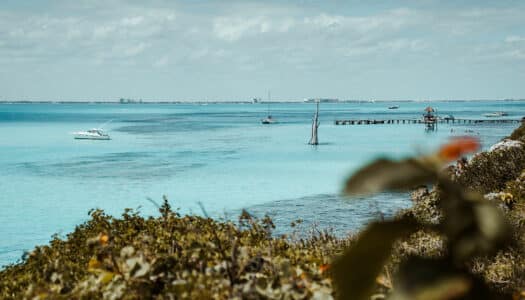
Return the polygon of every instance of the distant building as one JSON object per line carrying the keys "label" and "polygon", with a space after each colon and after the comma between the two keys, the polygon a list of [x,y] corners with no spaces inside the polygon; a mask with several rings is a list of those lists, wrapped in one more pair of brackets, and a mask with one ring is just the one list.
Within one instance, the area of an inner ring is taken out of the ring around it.
{"label": "distant building", "polygon": [[142,103],[142,100],[140,100],[140,102],[136,100],[132,99],[130,99],[120,98],[119,101],[120,104],[125,104],[138,103]]}
{"label": "distant building", "polygon": [[335,98],[311,98],[309,99],[305,99],[304,102],[307,103],[313,103],[317,102],[324,103],[332,103],[339,102],[339,99]]}

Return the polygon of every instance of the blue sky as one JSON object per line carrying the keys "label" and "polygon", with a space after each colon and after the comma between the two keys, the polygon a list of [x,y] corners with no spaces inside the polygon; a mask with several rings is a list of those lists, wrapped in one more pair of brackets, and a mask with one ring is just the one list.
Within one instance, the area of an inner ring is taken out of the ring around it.
{"label": "blue sky", "polygon": [[425,0],[403,1],[215,1],[208,0],[174,1],[75,0],[37,1],[1,0],[0,5],[0,100],[114,100],[122,97],[149,100],[246,100],[256,97],[265,98],[269,89],[274,100],[299,100],[312,97],[334,97],[342,99],[484,99],[525,98],[525,1],[443,1]]}

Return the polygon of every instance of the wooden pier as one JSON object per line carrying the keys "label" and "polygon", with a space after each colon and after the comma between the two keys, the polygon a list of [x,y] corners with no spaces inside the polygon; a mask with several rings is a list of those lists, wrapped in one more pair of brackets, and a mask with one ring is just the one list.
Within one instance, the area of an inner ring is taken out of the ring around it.
{"label": "wooden pier", "polygon": [[[422,119],[389,119],[381,120],[359,119],[339,119],[335,121],[335,125],[363,125],[386,124],[428,124]],[[440,119],[432,124],[486,124],[509,123],[520,123],[524,120],[520,119]]]}

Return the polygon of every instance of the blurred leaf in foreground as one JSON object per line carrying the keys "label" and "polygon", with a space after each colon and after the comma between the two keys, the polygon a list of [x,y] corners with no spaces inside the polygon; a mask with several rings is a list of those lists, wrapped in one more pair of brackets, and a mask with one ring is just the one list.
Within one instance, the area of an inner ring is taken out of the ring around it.
{"label": "blurred leaf in foreground", "polygon": [[[397,273],[398,282],[394,284],[392,299],[498,299],[498,295],[492,296],[488,294],[489,289],[473,275],[463,269],[464,263],[478,256],[492,253],[504,245],[509,235],[505,221],[499,210],[477,193],[465,190],[462,186],[450,180],[447,174],[443,170],[447,163],[479,148],[479,142],[476,138],[463,137],[454,139],[433,154],[399,161],[384,159],[377,160],[359,170],[346,182],[345,193],[350,195],[374,193],[386,190],[407,190],[415,186],[436,183],[439,191],[439,201],[444,217],[440,225],[436,227],[444,236],[448,245],[448,253],[438,260],[412,256]],[[426,227],[406,215],[402,219],[371,224],[334,266],[335,281],[341,299],[368,299],[374,288],[374,279],[378,276],[390,254],[393,243],[399,238]]]}
{"label": "blurred leaf in foreground", "polygon": [[491,299],[489,300],[501,299],[500,295],[491,291],[483,281],[466,271],[456,267],[448,258],[436,258],[438,259],[415,257],[410,257],[400,266],[396,282],[396,288],[390,296],[389,300],[441,300],[464,299]]}
{"label": "blurred leaf in foreground", "polygon": [[421,226],[412,218],[406,217],[402,219],[371,224],[365,231],[361,233],[357,240],[334,264],[332,270],[335,282],[337,286],[340,299],[367,299],[373,290],[376,278],[381,271],[385,262],[390,255],[393,243],[399,238],[417,230]]}
{"label": "blurred leaf in foreground", "polygon": [[472,152],[478,149],[480,145],[476,138],[468,137],[455,138],[440,148],[436,153],[429,155],[397,161],[382,158],[375,161],[359,170],[355,173],[345,182],[344,193],[350,195],[358,195],[371,194],[387,190],[394,191],[400,191],[407,190],[416,186],[428,184],[436,181],[441,170],[447,163],[460,157],[465,154]]}
{"label": "blurred leaf in foreground", "polygon": [[435,179],[436,175],[432,171],[425,168],[417,161],[413,159],[409,159],[398,162],[386,159],[379,159],[361,169],[348,179],[344,188],[344,192],[349,195],[360,195],[376,193],[386,190],[405,190],[415,186],[425,184]]}
{"label": "blurred leaf in foreground", "polygon": [[482,195],[472,191],[465,191],[463,187],[443,177],[440,181],[440,205],[444,214],[444,218],[441,225],[443,233],[447,236],[449,252],[454,258],[458,262],[470,259],[473,256],[490,254],[503,246],[510,238],[510,229],[501,211],[494,205],[484,199]]}

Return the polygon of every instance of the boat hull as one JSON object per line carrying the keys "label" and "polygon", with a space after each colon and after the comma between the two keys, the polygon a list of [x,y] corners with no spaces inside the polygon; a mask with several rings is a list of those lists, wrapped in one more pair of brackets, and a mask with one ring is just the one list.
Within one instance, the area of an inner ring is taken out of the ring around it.
{"label": "boat hull", "polygon": [[271,124],[276,124],[277,122],[276,120],[270,119],[263,119],[262,118],[261,123],[266,125]]}
{"label": "boat hull", "polygon": [[494,118],[508,116],[508,113],[504,112],[492,112],[494,113],[489,113],[483,114],[483,116],[487,117],[491,118],[490,117]]}
{"label": "boat hull", "polygon": [[75,134],[74,139],[85,140],[110,140],[110,137],[108,136],[96,136],[80,135],[76,135]]}

